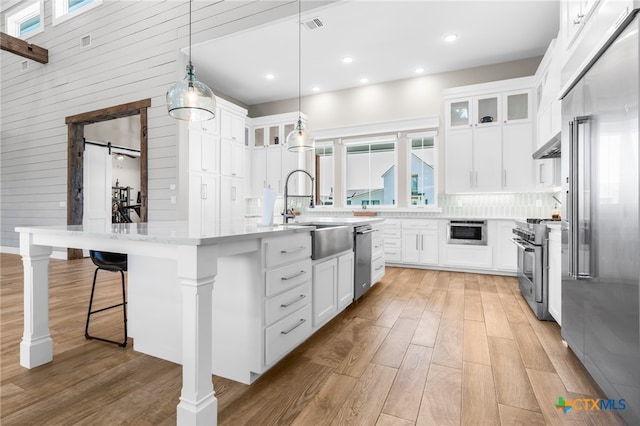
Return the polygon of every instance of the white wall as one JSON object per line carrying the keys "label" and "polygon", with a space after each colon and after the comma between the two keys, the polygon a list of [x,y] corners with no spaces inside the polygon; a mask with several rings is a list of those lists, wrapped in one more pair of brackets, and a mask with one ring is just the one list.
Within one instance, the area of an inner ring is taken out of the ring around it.
{"label": "white wall", "polygon": [[[169,186],[178,183],[178,124],[166,114],[165,91],[174,81],[184,77],[184,59],[178,50],[188,45],[188,6],[186,1],[127,1],[105,0],[103,5],[52,27],[52,1],[44,0],[45,31],[30,38],[29,42],[49,50],[49,64],[40,64],[29,60],[28,71],[20,71],[23,58],[5,51],[1,51],[0,156],[0,247],[18,247],[18,236],[13,229],[20,225],[66,225],[67,173],[67,128],[64,117],[130,102],[151,98],[151,106],[148,111],[149,180],[149,220],[174,220],[178,218],[177,204],[170,204],[171,195],[181,196]],[[297,13],[297,3],[284,1],[234,1],[230,2],[196,1],[193,5],[193,44],[275,20]],[[81,49],[80,38],[91,33],[92,45]],[[4,32],[4,18],[1,23]]]}

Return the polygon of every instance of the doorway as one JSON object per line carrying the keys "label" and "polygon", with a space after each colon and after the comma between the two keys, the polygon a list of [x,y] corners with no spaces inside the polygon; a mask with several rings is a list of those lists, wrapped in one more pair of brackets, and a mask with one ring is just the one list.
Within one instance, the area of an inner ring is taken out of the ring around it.
{"label": "doorway", "polygon": [[[84,208],[84,168],[85,126],[96,123],[127,117],[139,115],[139,140],[140,154],[139,158],[140,178],[139,186],[140,198],[139,217],[142,222],[146,222],[148,209],[147,202],[148,167],[147,142],[147,109],[151,104],[150,98],[140,101],[124,104],[67,117],[65,121],[68,127],[67,213],[67,225],[79,225],[83,224]],[[67,259],[77,259],[83,257],[83,251],[79,249],[68,249]]]}

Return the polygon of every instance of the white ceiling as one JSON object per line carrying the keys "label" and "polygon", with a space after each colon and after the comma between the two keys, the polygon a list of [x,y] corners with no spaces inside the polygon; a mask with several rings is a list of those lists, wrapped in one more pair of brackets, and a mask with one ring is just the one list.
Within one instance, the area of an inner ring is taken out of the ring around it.
{"label": "white ceiling", "polygon": [[[325,26],[309,31],[303,26],[301,32],[301,90],[303,96],[313,94],[312,87],[316,84],[323,92],[344,89],[361,85],[360,78],[366,76],[371,84],[415,77],[415,67],[425,67],[425,74],[433,74],[543,55],[550,41],[558,35],[560,0],[458,1],[341,0],[333,4],[301,13],[303,22],[319,17]],[[192,56],[197,76],[217,91],[224,93],[248,105],[298,97],[298,22],[297,16],[193,46]],[[458,40],[450,45],[441,38],[448,33],[458,33]],[[347,65],[342,62],[343,56],[353,56],[353,62]],[[269,81],[264,78],[268,72],[276,77]]]}

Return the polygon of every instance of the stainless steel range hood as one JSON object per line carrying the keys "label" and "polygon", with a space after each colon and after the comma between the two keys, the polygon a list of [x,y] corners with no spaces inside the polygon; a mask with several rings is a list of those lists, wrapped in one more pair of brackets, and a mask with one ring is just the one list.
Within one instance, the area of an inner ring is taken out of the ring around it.
{"label": "stainless steel range hood", "polygon": [[561,157],[561,132],[556,133],[550,140],[532,154],[533,159],[540,159],[557,158]]}

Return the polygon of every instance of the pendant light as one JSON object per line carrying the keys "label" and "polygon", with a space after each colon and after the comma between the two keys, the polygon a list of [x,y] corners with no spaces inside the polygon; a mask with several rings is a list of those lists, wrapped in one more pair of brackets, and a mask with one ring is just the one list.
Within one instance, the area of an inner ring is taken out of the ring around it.
{"label": "pendant light", "polygon": [[191,60],[191,40],[192,0],[189,0],[189,62],[186,68],[186,75],[184,79],[173,84],[168,90],[166,94],[166,100],[169,115],[174,118],[187,121],[201,121],[213,119],[215,115],[216,102],[215,97],[211,89],[205,84],[197,80]]}
{"label": "pendant light", "polygon": [[301,40],[301,0],[298,0],[298,60],[299,64],[298,73],[298,108],[299,114],[298,121],[293,131],[288,134],[285,142],[289,151],[298,152],[306,151],[314,149],[314,142],[310,135],[303,124],[301,118]]}

